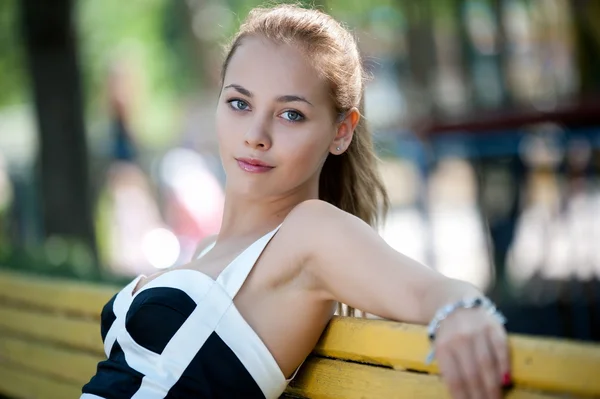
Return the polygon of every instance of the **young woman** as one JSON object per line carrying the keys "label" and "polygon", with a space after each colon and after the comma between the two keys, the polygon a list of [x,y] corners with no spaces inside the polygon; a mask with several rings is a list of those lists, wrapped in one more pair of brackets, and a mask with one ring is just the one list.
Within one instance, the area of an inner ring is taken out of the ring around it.
{"label": "young woman", "polygon": [[221,157],[227,176],[224,216],[219,236],[200,245],[200,254],[187,265],[148,277],[139,276],[114,297],[103,309],[101,330],[108,359],[98,364],[97,374],[83,388],[82,398],[277,398],[316,343],[340,302],[386,318],[411,323],[431,324],[432,341],[443,378],[454,398],[498,398],[509,371],[507,335],[493,306],[476,288],[464,282],[449,279],[391,249],[374,230],[380,208],[387,205],[387,195],[378,175],[372,142],[359,109],[366,81],[355,39],[338,22],[322,12],[287,5],[252,11],[232,43],[222,69],[222,86],[216,116]]}

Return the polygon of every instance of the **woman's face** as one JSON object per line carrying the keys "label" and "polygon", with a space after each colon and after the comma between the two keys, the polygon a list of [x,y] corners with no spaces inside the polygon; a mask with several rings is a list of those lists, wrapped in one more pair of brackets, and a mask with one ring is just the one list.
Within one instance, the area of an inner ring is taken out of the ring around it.
{"label": "woman's face", "polygon": [[250,37],[244,39],[233,55],[227,68],[216,114],[216,125],[222,162],[227,175],[227,190],[232,193],[257,197],[276,197],[294,195],[313,197],[317,195],[320,170],[329,152],[336,152],[336,139],[337,126],[327,84],[322,80],[303,53],[291,45],[279,45],[262,38]]}

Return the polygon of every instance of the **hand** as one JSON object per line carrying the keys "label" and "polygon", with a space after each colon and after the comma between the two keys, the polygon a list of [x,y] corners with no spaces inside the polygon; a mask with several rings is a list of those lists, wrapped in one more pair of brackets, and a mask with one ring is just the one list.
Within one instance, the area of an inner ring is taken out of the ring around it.
{"label": "hand", "polygon": [[453,399],[478,399],[489,398],[494,399],[501,398],[502,386],[510,384],[510,370],[507,334],[501,323],[494,317],[479,307],[470,309],[458,309],[441,322],[435,341],[435,354],[440,370],[442,379],[448,388]]}

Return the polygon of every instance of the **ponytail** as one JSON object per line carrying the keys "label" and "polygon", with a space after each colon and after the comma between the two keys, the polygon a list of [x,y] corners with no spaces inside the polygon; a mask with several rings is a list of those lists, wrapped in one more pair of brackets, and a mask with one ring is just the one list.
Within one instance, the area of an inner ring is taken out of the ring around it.
{"label": "ponytail", "polygon": [[370,225],[374,227],[379,223],[380,215],[385,214],[389,208],[389,198],[378,169],[378,159],[375,152],[371,133],[368,128],[367,121],[363,118],[364,99],[360,103],[359,110],[361,117],[354,133],[352,141],[346,151],[340,155],[329,154],[322,168],[319,185],[319,193],[320,199],[330,203],[335,206],[358,217]]}

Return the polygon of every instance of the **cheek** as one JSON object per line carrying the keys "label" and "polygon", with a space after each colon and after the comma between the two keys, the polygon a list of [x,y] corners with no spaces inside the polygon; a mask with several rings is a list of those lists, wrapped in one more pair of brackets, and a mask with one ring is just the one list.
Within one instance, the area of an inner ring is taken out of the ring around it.
{"label": "cheek", "polygon": [[216,132],[219,142],[220,142],[226,138],[226,134],[225,134],[228,130],[228,122],[230,122],[225,114],[225,111],[220,104],[216,111],[215,116],[215,126]]}
{"label": "cheek", "polygon": [[235,136],[237,132],[241,131],[239,124],[231,115],[229,111],[224,106],[220,106],[217,110],[215,120],[215,130],[221,155],[225,152],[229,152],[235,148],[236,141],[240,138]]}
{"label": "cheek", "polygon": [[329,147],[326,132],[313,132],[302,135],[299,135],[297,140],[286,140],[285,147],[285,156],[289,161],[285,163],[296,170],[294,174],[311,174],[315,172],[322,163],[328,152]]}
{"label": "cheek", "polygon": [[227,110],[224,110],[220,105],[215,112],[215,130],[218,146],[218,150],[223,166],[227,171],[228,167],[228,159],[230,159],[232,150],[234,146],[232,134],[232,123],[231,119],[227,114]]}

